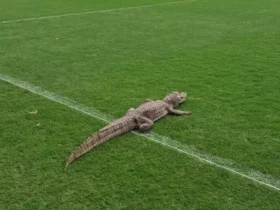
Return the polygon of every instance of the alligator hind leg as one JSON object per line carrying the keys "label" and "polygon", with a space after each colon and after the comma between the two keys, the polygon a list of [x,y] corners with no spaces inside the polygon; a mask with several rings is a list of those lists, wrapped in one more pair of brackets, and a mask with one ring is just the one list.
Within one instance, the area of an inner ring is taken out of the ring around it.
{"label": "alligator hind leg", "polygon": [[135,110],[134,108],[130,108],[126,113],[125,115],[127,115],[131,112]]}
{"label": "alligator hind leg", "polygon": [[140,116],[138,117],[137,118],[137,123],[139,127],[139,130],[142,131],[147,131],[152,129],[153,125],[153,121],[152,121],[149,119],[145,117]]}

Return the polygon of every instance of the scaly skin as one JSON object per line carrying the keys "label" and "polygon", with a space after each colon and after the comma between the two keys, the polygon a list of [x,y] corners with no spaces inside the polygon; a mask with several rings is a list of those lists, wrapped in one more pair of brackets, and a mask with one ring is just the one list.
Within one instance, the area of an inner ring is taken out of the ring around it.
{"label": "scaly skin", "polygon": [[152,129],[153,122],[163,117],[168,114],[185,115],[191,114],[191,111],[182,111],[174,109],[180,104],[186,100],[187,93],[183,92],[172,92],[166,96],[163,100],[151,101],[153,100],[148,99],[136,109],[131,108],[127,112],[124,117],[114,121],[102,129],[92,135],[74,152],[70,156],[66,164],[65,170],[74,160],[87,152],[98,145],[106,141],[115,137],[134,130],[146,131]]}

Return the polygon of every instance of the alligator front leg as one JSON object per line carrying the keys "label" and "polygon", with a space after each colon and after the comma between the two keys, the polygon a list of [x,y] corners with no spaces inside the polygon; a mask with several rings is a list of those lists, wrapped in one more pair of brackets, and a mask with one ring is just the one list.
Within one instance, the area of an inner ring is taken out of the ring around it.
{"label": "alligator front leg", "polygon": [[168,113],[178,115],[189,115],[193,112],[189,111],[184,111],[173,109],[172,107],[168,107],[167,109]]}

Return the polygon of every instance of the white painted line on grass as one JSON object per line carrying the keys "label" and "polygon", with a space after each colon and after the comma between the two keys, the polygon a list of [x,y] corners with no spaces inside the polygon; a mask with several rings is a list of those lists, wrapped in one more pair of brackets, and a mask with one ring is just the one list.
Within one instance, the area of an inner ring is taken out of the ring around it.
{"label": "white painted line on grass", "polygon": [[[207,154],[204,154],[189,146],[181,143],[172,139],[158,134],[153,132],[149,134],[143,134],[136,132],[132,132],[139,136],[143,137],[160,144],[172,149],[176,151],[187,155],[202,162],[207,163],[218,168],[223,169],[230,172],[253,181],[262,185],[269,187],[278,191],[280,191],[280,181],[274,177],[270,175],[266,175],[258,171],[238,166],[237,164],[231,161],[227,160]],[[80,104],[70,99],[42,89],[36,86],[11,77],[6,75],[0,74],[0,80],[7,82],[28,91],[69,107],[83,113],[98,119],[107,123],[113,120],[113,118],[100,112],[94,108],[90,108]]]}
{"label": "white painted line on grass", "polygon": [[72,16],[86,15],[98,13],[105,13],[119,11],[136,9],[153,7],[158,6],[170,5],[175,4],[183,3],[188,2],[192,2],[197,0],[183,0],[185,1],[180,1],[170,2],[155,4],[147,5],[135,6],[119,8],[109,9],[103,10],[99,10],[84,12],[72,13],[57,15],[46,16],[27,18],[11,20],[1,21],[0,24],[5,24],[12,23],[23,22],[39,20],[48,19],[65,17]]}

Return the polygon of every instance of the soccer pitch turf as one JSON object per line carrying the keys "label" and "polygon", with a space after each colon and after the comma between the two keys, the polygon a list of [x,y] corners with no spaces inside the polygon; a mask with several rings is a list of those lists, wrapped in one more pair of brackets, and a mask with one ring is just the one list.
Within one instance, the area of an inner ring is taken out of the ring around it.
{"label": "soccer pitch turf", "polygon": [[[184,1],[152,0],[94,0],[69,1],[1,0],[0,5],[0,204],[0,209],[193,209],[280,209],[280,29],[280,2],[276,0],[203,0]],[[63,170],[68,157],[89,135],[106,125],[106,121],[121,117],[129,107],[136,107],[147,98],[156,100],[175,90],[187,91],[190,97],[178,109],[193,111],[192,116],[168,116],[154,124],[153,132],[147,134],[129,133],[102,144],[73,163],[66,172]]]}

